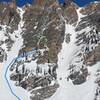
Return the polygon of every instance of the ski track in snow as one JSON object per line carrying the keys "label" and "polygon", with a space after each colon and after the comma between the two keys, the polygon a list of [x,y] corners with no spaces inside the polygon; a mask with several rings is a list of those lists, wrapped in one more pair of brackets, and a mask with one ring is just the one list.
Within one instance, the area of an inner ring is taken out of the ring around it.
{"label": "ski track in snow", "polygon": [[[14,62],[16,60],[14,59],[16,55],[17,56],[20,49],[23,44],[23,40],[20,34],[21,34],[22,30],[21,30],[21,27],[23,27],[23,22],[22,21],[23,14],[24,12],[22,11],[22,9],[19,9],[20,13],[21,20],[18,26],[18,30],[14,31],[14,35],[13,34],[11,36],[15,40],[15,43],[13,44],[13,46],[10,52],[8,53],[8,58],[7,58],[7,61],[4,62],[4,66],[3,67],[7,68],[6,71],[4,71],[5,72],[5,78],[11,92],[15,96],[15,99],[22,100],[16,95],[14,88],[12,88],[13,84],[11,85],[9,74],[10,74],[9,71],[8,71],[9,67],[12,64],[12,62]],[[17,39],[15,37],[16,34],[18,37]],[[11,62],[11,63],[10,62]],[[9,64],[10,63],[10,64]],[[7,66],[7,67],[6,67]]]}
{"label": "ski track in snow", "polygon": [[[18,8],[18,11],[20,14],[21,19],[19,24],[18,26],[18,30],[14,31],[14,33],[9,35],[11,36],[11,38],[15,41],[12,48],[11,47],[11,51],[9,51],[7,57],[7,61],[5,61],[1,64],[0,69],[1,73],[0,74],[0,97],[2,100],[6,100],[10,99],[15,100],[30,100],[29,96],[29,92],[28,94],[24,89],[14,86],[14,82],[12,82],[10,81],[10,77],[9,77],[10,75],[9,68],[12,63],[14,63],[14,61],[18,58],[16,58],[18,55],[20,49],[23,44],[23,40],[21,35],[23,24],[24,26],[24,22],[22,21],[24,12],[21,8]],[[15,38],[15,36],[18,36],[18,38]]]}

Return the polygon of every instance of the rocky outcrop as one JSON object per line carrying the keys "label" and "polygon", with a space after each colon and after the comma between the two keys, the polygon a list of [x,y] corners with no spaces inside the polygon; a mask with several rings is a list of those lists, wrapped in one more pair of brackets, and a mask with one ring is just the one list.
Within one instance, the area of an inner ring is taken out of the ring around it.
{"label": "rocky outcrop", "polygon": [[[99,13],[99,7],[100,3],[92,3],[90,4],[84,8],[83,9],[82,8],[80,12],[85,15],[81,20],[78,25],[76,29],[77,33],[78,33],[77,38],[77,45],[85,45],[83,46],[84,50],[82,51],[85,51],[84,56],[85,63],[88,65],[92,65],[99,61],[100,61],[99,57],[100,59],[99,51],[100,53],[99,48],[100,39],[100,35],[99,31],[100,33],[99,16],[100,16]],[[86,29],[89,31],[84,30]]]}
{"label": "rocky outcrop", "polygon": [[34,100],[43,100],[52,96],[56,91],[59,86],[58,84],[53,85],[55,86],[51,86],[45,87],[41,89],[37,89],[36,91],[32,91],[32,94],[35,94],[35,96],[31,96],[31,99]]}
{"label": "rocky outcrop", "polygon": [[[62,41],[63,43],[65,28],[65,24],[63,19],[62,18],[62,14],[59,14],[58,10],[61,8],[59,8],[60,6],[56,3],[58,2],[54,2],[48,1],[48,6],[46,6],[48,7],[42,6],[46,8],[42,9],[32,6],[28,8],[28,12],[25,12],[24,17],[25,25],[24,25],[25,30],[23,35],[25,48],[31,48],[35,47],[39,49],[42,49],[46,47],[48,48],[48,51],[45,51],[44,55],[39,57],[38,63],[43,63],[48,62],[48,60],[52,62],[52,63],[56,63],[57,61],[57,55],[60,50],[61,46]],[[41,3],[40,1],[38,4],[38,1],[35,3],[39,6],[43,5],[39,3]],[[41,37],[44,39],[39,42],[41,43],[38,43],[38,42]],[[42,3],[44,4],[46,1],[44,0]]]}
{"label": "rocky outcrop", "polygon": [[76,25],[76,24],[78,20],[78,15],[76,10],[77,8],[77,6],[72,3],[73,4],[68,3],[70,4],[66,4],[62,7],[64,16],[67,22],[67,23],[71,24]]}
{"label": "rocky outcrop", "polygon": [[7,56],[5,52],[1,47],[0,49],[0,63],[1,63],[8,58],[7,57]]}

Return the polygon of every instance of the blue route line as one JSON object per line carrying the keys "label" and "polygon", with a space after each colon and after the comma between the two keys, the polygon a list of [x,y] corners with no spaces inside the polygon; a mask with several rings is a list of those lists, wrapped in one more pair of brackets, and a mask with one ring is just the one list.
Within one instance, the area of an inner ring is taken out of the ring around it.
{"label": "blue route line", "polygon": [[9,65],[8,66],[5,72],[5,78],[9,88],[11,93],[12,93],[13,97],[14,96],[19,100],[21,100],[21,98],[16,95],[11,87],[10,83],[7,77],[7,73],[9,69],[9,68],[12,64],[16,62],[17,59],[22,58],[29,55],[33,54],[32,50],[31,52],[27,52],[24,56],[21,55],[13,59]]}
{"label": "blue route line", "polygon": [[19,100],[21,100],[14,92],[12,89],[10,84],[7,78],[7,74],[8,70],[12,63],[16,61],[16,59],[13,59],[12,61],[8,66],[5,73],[5,78],[9,88],[12,94]]}

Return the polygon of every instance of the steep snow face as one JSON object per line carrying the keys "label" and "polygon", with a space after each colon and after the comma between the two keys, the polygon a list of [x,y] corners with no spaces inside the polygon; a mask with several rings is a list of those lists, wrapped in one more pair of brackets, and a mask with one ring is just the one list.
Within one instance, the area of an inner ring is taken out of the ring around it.
{"label": "steep snow face", "polygon": [[[55,94],[49,99],[47,100],[73,100],[74,97],[74,100],[92,100],[93,99],[89,99],[88,96],[88,95],[92,94],[93,90],[91,89],[94,89],[95,85],[94,87],[93,80],[91,79],[88,80],[90,81],[86,81],[88,82],[84,84],[79,86],[76,86],[72,84],[71,80],[68,81],[67,79],[69,71],[68,73],[68,70],[69,66],[74,56],[77,51],[77,48],[75,44],[76,39],[76,35],[75,28],[73,26],[66,24],[66,33],[65,35],[69,33],[71,34],[70,39],[71,37],[70,42],[71,43],[66,43],[64,39],[64,41],[62,45],[62,47],[61,51],[58,56],[58,69],[57,74],[58,78],[58,82],[60,85],[60,86]],[[86,94],[88,93],[90,92],[90,94]],[[83,96],[83,99],[82,98]]]}
{"label": "steep snow face", "polygon": [[[0,66],[0,98],[3,100],[12,99],[14,100],[22,98],[20,99],[23,100],[27,100],[25,99],[29,100],[29,94],[27,93],[22,89],[14,86],[14,83],[10,81],[10,76],[9,78],[10,74],[8,70],[9,66],[9,65],[18,55],[19,51],[21,48],[23,44],[23,40],[21,35],[22,31],[22,28],[24,24],[23,19],[22,21],[24,12],[22,9],[18,8],[18,11],[21,18],[20,22],[18,26],[18,30],[15,30],[13,34],[9,34],[12,40],[14,40],[14,43],[10,51],[8,52],[7,53],[7,61],[4,61]],[[16,37],[17,35],[17,39]]]}
{"label": "steep snow face", "polygon": [[[60,86],[56,92],[51,98],[47,99],[48,100],[74,100],[72,99],[77,100],[94,100],[95,96],[95,91],[97,87],[97,85],[95,83],[96,77],[96,73],[99,67],[100,63],[98,63],[96,64],[91,67],[87,66],[89,75],[88,76],[86,82],[82,84],[78,85],[74,85],[71,80],[70,80],[67,78],[69,74],[69,70],[68,72],[69,66],[70,64],[74,64],[73,60],[74,60],[76,56],[75,56],[77,52],[81,49],[81,46],[76,46],[75,42],[76,42],[77,38],[76,40],[77,32],[75,32],[75,27],[74,27],[70,25],[66,24],[66,31],[65,36],[66,38],[66,34],[70,33],[71,34],[70,38],[70,42],[68,43],[67,44],[65,40],[63,41],[65,42],[63,42],[61,51],[58,56],[58,69],[57,74],[58,78],[58,82],[60,85]],[[77,13],[79,17],[77,25],[78,25],[81,20],[84,16],[80,13],[81,8],[77,10]],[[83,29],[86,31],[88,31],[88,28],[85,28],[87,29]],[[80,66],[82,65],[78,65],[78,67]]]}
{"label": "steep snow face", "polygon": [[[72,60],[75,54],[76,50],[75,40],[76,34],[74,30],[74,27],[70,25],[66,24],[66,30],[65,37],[64,41],[62,45],[62,49],[58,56],[58,63],[59,67],[57,72],[58,76],[58,80],[60,78],[64,78],[62,80],[67,77],[67,73],[66,72],[68,69],[68,67]],[[70,42],[68,43],[66,43],[66,38],[67,34],[68,34],[72,35],[70,37]],[[59,81],[60,84],[62,84],[62,81]]]}
{"label": "steep snow face", "polygon": [[[49,99],[47,100],[63,100],[67,99],[71,100],[73,99],[69,99],[69,95],[68,94],[71,89],[73,89],[73,84],[69,82],[67,82],[68,72],[69,65],[71,62],[75,54],[75,53],[77,50],[75,43],[76,39],[75,36],[76,38],[75,28],[73,26],[66,24],[66,29],[64,42],[63,42],[61,51],[58,56],[58,71],[57,69],[58,83],[60,84],[60,88],[58,88],[58,89],[54,96],[53,96]],[[70,37],[70,42],[68,43],[66,43],[66,35],[68,34],[72,35]]]}

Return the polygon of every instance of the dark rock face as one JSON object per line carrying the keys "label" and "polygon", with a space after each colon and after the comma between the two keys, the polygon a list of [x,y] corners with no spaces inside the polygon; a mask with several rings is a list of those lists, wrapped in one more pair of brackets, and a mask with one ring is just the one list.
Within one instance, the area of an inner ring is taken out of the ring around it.
{"label": "dark rock face", "polygon": [[[99,14],[100,10],[99,12],[100,7],[100,3],[95,4],[93,3],[92,5],[92,3],[79,11],[84,15],[85,15],[81,20],[76,28],[77,35],[76,39],[78,40],[76,42],[77,46],[80,46],[82,50],[81,52],[83,52],[83,58],[81,54],[80,57],[82,57],[83,65],[87,66],[91,66],[95,64],[100,61],[100,44],[99,46],[100,42],[100,35],[99,31],[100,32],[99,18],[100,14],[99,16],[100,12]],[[77,71],[70,73],[69,79],[70,78],[73,82],[73,84],[77,85],[81,84],[85,82],[88,75],[88,68],[86,68],[83,72],[82,69],[80,69],[80,71],[78,71],[77,73]],[[80,73],[81,70],[82,71],[81,74]],[[71,69],[75,70],[74,68]],[[96,46],[93,46],[94,45]]]}
{"label": "dark rock face", "polygon": [[7,50],[4,50],[5,54],[5,57],[3,58],[7,58],[7,53],[6,55],[7,52],[5,51],[10,51],[13,45],[14,41],[11,37],[10,35],[15,33],[13,32],[18,29],[18,25],[20,21],[20,17],[18,13],[17,9],[13,8],[14,7],[10,5],[12,4],[8,4],[0,3],[0,32],[1,38],[3,34],[3,38],[0,39],[0,47],[2,47],[2,45],[7,45],[5,46]]}
{"label": "dark rock face", "polygon": [[83,75],[81,75],[77,76],[77,77],[73,82],[73,84],[78,85],[83,83],[87,80],[86,79]]}
{"label": "dark rock face", "polygon": [[[50,2],[48,1],[49,6],[43,9],[38,8],[33,6],[34,7],[27,8],[28,10],[28,12],[25,12],[24,17],[25,25],[24,25],[26,30],[24,32],[26,33],[24,34],[23,35],[25,48],[30,48],[37,47],[38,49],[42,49],[46,47],[50,48],[49,49],[49,51],[46,51],[46,54],[39,58],[38,63],[48,62],[48,59],[52,60],[50,61],[56,63],[57,61],[57,55],[60,50],[61,46],[62,41],[63,42],[65,30],[65,24],[63,19],[62,21],[62,17],[61,15],[63,14],[59,15],[58,11],[57,11],[60,6],[55,2],[51,3],[51,0]],[[37,44],[39,40],[39,36],[43,37],[43,41],[39,41],[41,42],[38,44]],[[46,56],[47,54],[47,57],[44,58],[44,56]]]}
{"label": "dark rock face", "polygon": [[[0,4],[0,9],[1,7],[0,14],[1,12],[0,17],[1,21],[0,19],[2,25],[6,25],[11,27],[12,28],[8,28],[7,31],[11,33],[13,33],[13,31],[18,29],[18,25],[20,20],[20,17],[16,10],[16,9],[11,8],[8,6],[7,6]],[[2,12],[2,10],[3,10],[3,11]]]}
{"label": "dark rock face", "polygon": [[57,0],[47,0],[49,1],[43,0],[34,0],[33,3],[34,6],[37,6],[42,8],[46,6],[49,6],[57,2],[55,1]]}
{"label": "dark rock face", "polygon": [[15,81],[19,81],[19,76],[21,81],[25,76],[23,73],[22,75],[17,73],[18,74],[12,74],[10,77],[11,80]]}
{"label": "dark rock face", "polygon": [[1,47],[0,49],[0,63],[2,63],[5,59],[6,61],[6,56],[5,52]]}
{"label": "dark rock face", "polygon": [[[84,16],[78,26],[78,31],[80,31],[82,29],[86,28],[88,26],[92,27],[95,26],[98,32],[99,30],[100,32],[100,21],[99,23],[100,17],[99,19],[100,13],[100,3],[94,4],[96,3],[91,4],[93,3],[90,4],[84,8],[80,11],[83,15],[87,15],[85,17]],[[85,23],[82,23],[83,22]]]}
{"label": "dark rock face", "polygon": [[65,3],[65,6],[61,9],[63,9],[63,13],[65,18],[67,22],[67,23],[75,25],[78,20],[78,16],[76,10],[77,7],[75,5],[71,4],[67,5]]}
{"label": "dark rock face", "polygon": [[96,64],[99,60],[100,62],[100,45],[99,45],[95,48],[96,49],[92,51],[87,54],[86,55],[84,58],[85,61],[84,62],[85,64],[90,65],[90,66]]}
{"label": "dark rock face", "polygon": [[[83,17],[79,23],[76,29],[77,33],[79,33],[77,36],[77,45],[81,45],[83,44],[85,45],[85,49],[84,52],[85,50],[84,59],[85,60],[84,63],[88,65],[92,65],[96,63],[98,61],[100,61],[99,57],[100,58],[99,52],[100,52],[99,50],[100,48],[99,49],[100,45],[99,47],[100,40],[100,36],[99,31],[100,33],[100,29],[99,25],[100,26],[99,20],[100,12],[99,14],[100,10],[99,12],[100,7],[100,3],[94,4],[96,3],[91,4],[93,3],[90,4],[81,10],[81,13],[85,15],[87,15]],[[94,44],[99,46],[93,48],[94,47],[90,46]],[[86,29],[87,29],[90,28],[89,31],[84,30]],[[83,29],[84,31],[80,34],[80,30],[81,32]]]}
{"label": "dark rock face", "polygon": [[[19,51],[19,55],[25,55],[25,53],[29,52],[33,51],[31,50],[38,52],[38,53],[37,56],[33,55],[32,54],[32,58],[29,62],[27,55],[25,58],[24,64],[28,64],[37,59],[37,64],[43,64],[47,63],[54,64],[53,66],[49,67],[49,69],[46,73],[44,70],[44,73],[40,71],[40,70],[37,65],[37,69],[35,70],[36,74],[32,73],[31,70],[27,70],[26,66],[22,73],[22,70],[19,70],[20,67],[23,66],[23,61],[18,61],[16,60],[15,64],[12,65],[10,69],[10,70],[12,73],[10,77],[11,80],[14,81],[16,86],[19,86],[23,88],[29,90],[27,91],[35,90],[30,94],[35,94],[35,96],[31,96],[31,99],[34,100],[43,100],[53,95],[56,91],[59,86],[58,84],[53,84],[51,87],[51,83],[56,81],[57,77],[56,70],[58,66],[57,65],[58,58],[57,56],[61,49],[61,45],[64,39],[65,29],[65,23],[61,7],[60,6],[55,0],[50,0],[46,1],[44,0],[41,2],[40,2],[41,0],[38,2],[37,0],[35,6],[28,6],[28,5],[24,8],[25,12],[23,16],[24,25],[22,35],[24,41],[23,42],[23,48]],[[17,21],[15,22],[18,24],[20,20],[20,18],[15,14],[17,14],[17,10],[14,9],[14,15],[10,16],[12,20],[13,17],[15,21],[16,19]],[[4,22],[10,26],[12,25],[10,21],[10,19],[6,19],[6,17]],[[39,52],[38,51],[42,49],[44,49],[43,55]],[[15,25],[14,28],[16,29],[18,26]],[[38,90],[36,88],[37,88],[40,87],[42,88]],[[27,76],[30,74],[32,74],[31,76]],[[40,77],[38,74],[41,74],[41,75]],[[52,69],[52,70],[50,69],[51,67]],[[37,94],[40,93],[40,95]],[[18,18],[18,20],[17,19],[15,18]],[[4,24],[3,21],[2,23]],[[32,49],[34,48],[35,50]],[[15,23],[14,21],[13,23]],[[42,75],[41,73],[43,73]],[[34,65],[33,66],[34,68]],[[17,22],[18,21],[18,23]]]}
{"label": "dark rock face", "polygon": [[95,100],[99,100],[98,99],[100,95],[100,69],[98,69],[96,73],[96,78],[95,83],[97,86],[97,88],[95,90]]}
{"label": "dark rock face", "polygon": [[72,81],[74,85],[80,85],[85,82],[86,82],[86,79],[88,75],[88,69],[87,68],[83,68],[79,71],[71,72],[68,78],[70,78]]}
{"label": "dark rock face", "polygon": [[31,99],[34,100],[43,100],[52,96],[56,91],[59,86],[58,84],[53,85],[55,86],[51,86],[45,87],[41,89],[35,90],[37,91],[32,91],[33,94],[35,94],[35,96],[31,96]]}
{"label": "dark rock face", "polygon": [[97,3],[91,3],[84,7],[81,11],[81,13],[85,15],[88,14],[88,15],[94,13],[92,12],[99,11],[100,9],[100,3],[99,2]]}

